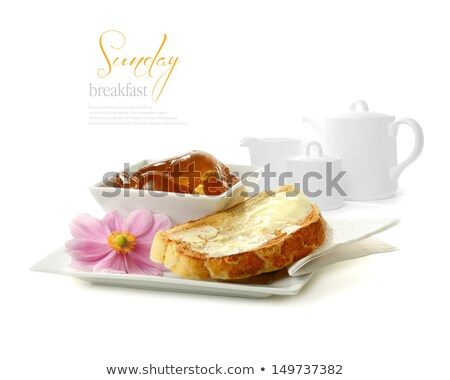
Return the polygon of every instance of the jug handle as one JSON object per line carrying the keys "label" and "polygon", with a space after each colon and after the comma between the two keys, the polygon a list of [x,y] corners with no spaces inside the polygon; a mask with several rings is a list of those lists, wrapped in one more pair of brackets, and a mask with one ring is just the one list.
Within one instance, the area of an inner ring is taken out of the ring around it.
{"label": "jug handle", "polygon": [[402,162],[391,168],[391,178],[393,182],[396,182],[403,170],[418,158],[421,153],[423,149],[424,141],[424,137],[422,129],[418,123],[415,120],[407,118],[403,118],[395,121],[389,126],[389,132],[391,137],[396,139],[399,126],[403,124],[410,126],[414,134],[415,140],[414,146],[412,151],[408,157]]}

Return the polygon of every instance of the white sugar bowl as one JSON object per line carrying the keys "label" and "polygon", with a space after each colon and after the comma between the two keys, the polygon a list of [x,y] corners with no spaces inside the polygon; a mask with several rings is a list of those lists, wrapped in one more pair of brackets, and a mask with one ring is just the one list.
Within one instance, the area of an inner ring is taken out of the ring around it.
{"label": "white sugar bowl", "polygon": [[[321,144],[317,141],[311,141],[305,145],[304,155],[298,156],[293,156],[287,157],[286,162],[287,172],[285,177],[290,177],[288,182],[294,183],[308,197],[323,211],[335,209],[341,207],[346,196],[342,178],[346,174],[342,170],[342,161],[340,157],[324,155]],[[314,147],[316,152],[312,153]]]}

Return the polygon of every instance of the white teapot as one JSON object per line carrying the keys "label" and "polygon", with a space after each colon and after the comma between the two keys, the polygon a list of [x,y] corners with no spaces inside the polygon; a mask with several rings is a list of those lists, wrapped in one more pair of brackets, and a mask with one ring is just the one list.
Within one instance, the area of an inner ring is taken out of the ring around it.
{"label": "white teapot", "polygon": [[[393,116],[369,111],[367,104],[362,99],[351,104],[349,112],[324,119],[323,123],[319,123],[308,117],[303,118],[303,122],[310,124],[316,129],[324,151],[327,155],[338,156],[342,158],[342,168],[347,172],[343,179],[343,188],[349,200],[371,200],[387,198],[393,196],[398,188],[398,179],[403,170],[418,158],[422,151],[424,142],[423,131],[417,122],[408,118],[397,119]],[[414,147],[410,155],[401,163],[397,164],[397,135],[398,129],[401,124],[409,125],[414,133],[415,139]]]}

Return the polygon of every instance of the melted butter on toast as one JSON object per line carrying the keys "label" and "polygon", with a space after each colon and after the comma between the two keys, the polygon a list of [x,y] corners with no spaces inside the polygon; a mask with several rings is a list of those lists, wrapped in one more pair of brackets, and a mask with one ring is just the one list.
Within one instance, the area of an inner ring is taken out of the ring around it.
{"label": "melted butter on toast", "polygon": [[306,218],[313,208],[311,202],[303,193],[281,192],[264,198],[255,206],[250,205],[237,215],[233,215],[224,225],[216,226],[204,225],[171,235],[175,238],[191,245],[194,249],[211,257],[222,257],[256,249],[280,234],[289,234],[302,227],[297,225]]}

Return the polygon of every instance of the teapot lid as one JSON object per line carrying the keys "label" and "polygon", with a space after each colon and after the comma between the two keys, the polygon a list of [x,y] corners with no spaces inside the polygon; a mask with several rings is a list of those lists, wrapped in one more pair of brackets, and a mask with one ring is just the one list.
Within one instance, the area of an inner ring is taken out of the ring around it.
{"label": "teapot lid", "polygon": [[357,100],[351,104],[349,108],[349,112],[344,113],[336,115],[327,119],[349,119],[370,118],[390,118],[394,119],[394,117],[389,115],[377,112],[369,111],[369,108],[367,104],[364,100]]}

